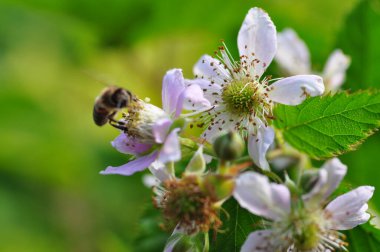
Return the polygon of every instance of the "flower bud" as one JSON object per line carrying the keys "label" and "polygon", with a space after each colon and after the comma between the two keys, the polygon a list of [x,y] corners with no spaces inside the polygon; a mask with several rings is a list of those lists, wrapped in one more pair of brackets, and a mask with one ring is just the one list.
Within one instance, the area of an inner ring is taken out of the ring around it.
{"label": "flower bud", "polygon": [[228,161],[241,157],[245,149],[245,144],[243,140],[238,133],[233,131],[229,131],[229,132],[222,135],[217,138],[214,142],[213,146],[216,154],[220,159]]}

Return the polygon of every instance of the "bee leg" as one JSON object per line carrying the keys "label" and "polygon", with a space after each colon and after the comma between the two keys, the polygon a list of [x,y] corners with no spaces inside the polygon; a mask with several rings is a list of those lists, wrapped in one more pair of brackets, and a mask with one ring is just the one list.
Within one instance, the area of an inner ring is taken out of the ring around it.
{"label": "bee leg", "polygon": [[122,130],[122,131],[127,132],[128,130],[128,128],[121,122],[114,120],[109,120],[109,124],[115,128]]}

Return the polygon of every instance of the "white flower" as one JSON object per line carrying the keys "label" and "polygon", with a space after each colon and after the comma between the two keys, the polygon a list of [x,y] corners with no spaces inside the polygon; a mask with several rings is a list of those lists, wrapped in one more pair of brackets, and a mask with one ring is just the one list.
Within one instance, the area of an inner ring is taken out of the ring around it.
{"label": "white flower", "polygon": [[211,141],[222,131],[233,129],[238,131],[243,136],[248,138],[248,146],[249,154],[257,165],[264,169],[270,169],[265,155],[274,138],[274,130],[267,124],[273,118],[272,109],[275,103],[280,103],[290,105],[299,105],[306,97],[321,95],[324,91],[324,85],[321,77],[314,75],[299,75],[278,80],[273,83],[269,76],[263,77],[263,74],[275,55],[277,46],[276,29],[268,14],[259,8],[251,8],[246,16],[238,35],[238,47],[241,61],[234,61],[227,48],[223,46],[219,48],[220,53],[219,60],[207,55],[202,56],[193,68],[197,79],[185,82],[190,86],[197,85],[203,89],[205,96],[213,106],[205,113],[201,117],[204,123],[208,123],[208,127],[202,136]]}
{"label": "white flower", "polygon": [[374,188],[370,186],[362,186],[355,189],[338,197],[326,205],[326,200],[337,187],[346,173],[347,167],[336,158],[326,162],[319,172],[319,178],[314,188],[297,201],[291,198],[291,194],[288,188],[284,185],[269,182],[267,177],[253,172],[243,173],[237,180],[234,195],[240,205],[252,213],[263,217],[269,220],[267,229],[255,231],[250,234],[242,247],[241,252],[304,251],[333,251],[337,249],[345,249],[346,243],[342,234],[337,231],[351,229],[368,221],[370,216],[366,211],[368,207],[367,202],[373,196]]}
{"label": "white flower", "polygon": [[[298,36],[294,30],[288,28],[278,33],[278,47],[275,59],[281,68],[289,75],[300,74],[309,74],[313,73],[311,66],[310,55],[307,47],[303,41]],[[336,49],[330,55],[321,74],[324,80],[326,92],[333,91],[337,91],[343,83],[345,79],[346,71],[350,64],[350,57],[344,54],[340,49]]]}

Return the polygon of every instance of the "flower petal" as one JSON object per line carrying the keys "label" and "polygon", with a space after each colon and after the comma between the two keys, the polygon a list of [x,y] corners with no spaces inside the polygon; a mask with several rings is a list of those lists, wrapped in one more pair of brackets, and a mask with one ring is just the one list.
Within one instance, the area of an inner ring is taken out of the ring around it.
{"label": "flower petal", "polygon": [[253,62],[254,58],[260,61],[254,65],[254,69],[253,76],[261,76],[269,65],[275,55],[277,46],[276,29],[272,21],[269,16],[266,12],[259,8],[251,8],[247,14],[238,34],[238,45],[240,56],[244,56],[248,57],[248,62]]}
{"label": "flower petal", "polygon": [[171,131],[167,137],[160,151],[159,152],[158,160],[163,163],[166,163],[170,161],[178,161],[181,157],[180,143],[179,142],[178,133],[181,129],[177,128]]}
{"label": "flower petal", "polygon": [[175,113],[176,111],[179,97],[184,90],[185,88],[185,84],[183,76],[182,71],[181,69],[173,69],[169,71],[168,71],[164,77],[163,79],[162,92],[162,98],[163,108],[166,113],[170,115]]}
{"label": "flower petal", "polygon": [[129,162],[128,163],[118,167],[114,167],[110,166],[106,168],[107,169],[99,173],[103,175],[116,174],[127,176],[131,175],[137,172],[141,171],[150,166],[153,161],[157,158],[157,152],[152,152],[151,154],[144,156],[138,158]]}
{"label": "flower petal", "polygon": [[271,245],[271,241],[273,238],[273,231],[271,230],[260,230],[250,233],[249,235],[242,246],[240,252],[270,252],[275,251],[275,248]]}
{"label": "flower petal", "polygon": [[174,179],[174,175],[170,173],[165,164],[159,161],[154,161],[149,167],[150,172],[154,175],[155,178],[157,179],[161,182],[163,182],[169,179]]}
{"label": "flower petal", "polygon": [[171,235],[168,239],[164,249],[163,252],[173,252],[174,249],[176,245],[185,235],[185,232],[178,224],[173,231]]}
{"label": "flower petal", "polygon": [[160,119],[154,124],[152,128],[153,134],[155,138],[156,143],[164,143],[165,140],[167,136],[171,125],[172,125],[172,121],[170,119],[166,118],[161,118],[163,119]]}
{"label": "flower petal", "polygon": [[275,59],[282,69],[286,71],[290,75],[304,74],[308,74],[311,72],[310,65],[310,57],[308,49],[305,43],[301,40],[293,29],[287,28],[277,34],[277,39],[278,45],[276,54]]}
{"label": "flower petal", "polygon": [[326,89],[326,91],[334,91],[338,90],[345,80],[346,74],[346,72],[351,62],[350,56],[345,55],[339,48],[332,53],[328,59],[323,71],[323,77],[325,81]]}
{"label": "flower petal", "polygon": [[291,77],[285,78],[278,81],[271,85],[271,90],[268,94],[270,99],[275,102],[287,105],[297,105],[303,102],[308,96],[314,97],[323,94],[325,88],[321,77],[314,75],[297,75]]}
{"label": "flower petal", "polygon": [[225,79],[227,80],[231,79],[230,73],[224,67],[223,63],[216,59],[208,55],[203,55],[194,66],[193,71],[196,76],[196,78],[206,79],[207,80],[212,81],[218,84],[223,84]]}
{"label": "flower petal", "polygon": [[213,120],[214,125],[209,125],[209,127],[203,132],[202,137],[204,137],[208,142],[212,143],[217,137],[226,132],[230,130],[232,130],[236,127],[236,123],[239,122],[239,118],[234,114],[225,111],[226,109],[224,105],[217,105],[213,107],[213,114],[215,114],[214,121]]}
{"label": "flower petal", "polygon": [[142,181],[144,185],[148,188],[156,187],[160,185],[160,180],[155,177],[154,175],[150,174],[144,174],[142,178]]}
{"label": "flower petal", "polygon": [[211,107],[211,105],[209,101],[203,96],[203,92],[200,86],[196,85],[190,85],[183,91],[178,101],[175,117],[177,117],[181,114],[182,108],[189,110],[199,110]]}
{"label": "flower petal", "polygon": [[137,141],[136,139],[128,137],[125,133],[122,133],[112,141],[111,144],[115,149],[122,153],[127,154],[137,155],[145,152],[149,150],[152,146],[149,144],[144,144]]}
{"label": "flower petal", "polygon": [[270,183],[267,177],[254,172],[245,172],[237,178],[235,188],[233,195],[240,205],[248,210],[252,213],[273,220],[280,220],[290,213],[290,193],[287,187],[283,185],[272,183]]}
{"label": "flower petal", "polygon": [[364,223],[369,220],[369,216],[366,212],[367,208],[368,208],[367,203],[373,195],[374,191],[374,187],[370,186],[362,186],[353,190],[338,197],[331,202],[326,206],[325,211],[326,216],[330,218],[331,222],[331,229],[341,230],[345,230],[350,229],[356,226]]}
{"label": "flower petal", "polygon": [[212,84],[210,81],[203,79],[195,79],[193,80],[185,80],[185,82],[186,86],[190,86],[195,85],[199,86],[201,88],[203,92],[203,97],[207,99],[209,101],[210,105],[215,103],[215,101],[219,101],[221,98],[222,87],[219,85],[215,83]]}
{"label": "flower petal", "polygon": [[249,135],[248,140],[248,151],[250,156],[253,160],[256,165],[261,168],[265,170],[269,170],[270,168],[268,163],[266,159],[266,153],[273,142],[274,140],[274,129],[269,126],[265,126],[262,122],[261,125],[257,124],[258,126],[257,133],[253,135],[252,133]]}
{"label": "flower petal", "polygon": [[319,178],[316,184],[311,191],[303,196],[303,200],[308,201],[314,199],[319,203],[329,197],[332,193],[339,185],[341,181],[346,174],[347,170],[347,166],[342,163],[338,158],[334,158],[327,161],[321,168],[319,172]]}

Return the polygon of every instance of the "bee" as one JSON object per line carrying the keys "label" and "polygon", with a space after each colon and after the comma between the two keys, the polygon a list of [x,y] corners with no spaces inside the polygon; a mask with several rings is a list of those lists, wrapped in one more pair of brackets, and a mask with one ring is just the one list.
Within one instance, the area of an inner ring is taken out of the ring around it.
{"label": "bee", "polygon": [[96,125],[101,126],[105,125],[108,121],[113,127],[124,130],[126,130],[125,126],[120,122],[114,119],[114,117],[118,111],[124,108],[128,107],[134,98],[133,94],[129,91],[125,89],[115,86],[109,86],[102,91],[100,95],[96,98],[93,109],[93,119]]}

